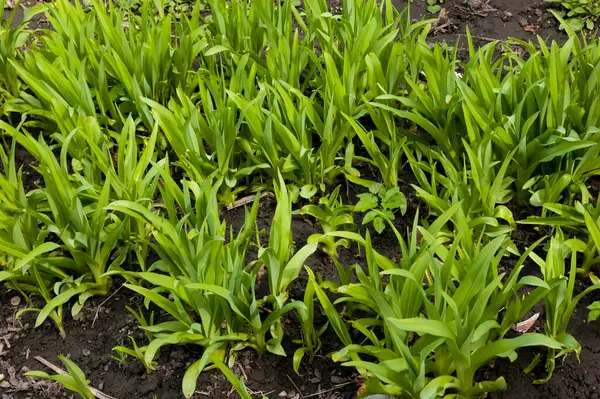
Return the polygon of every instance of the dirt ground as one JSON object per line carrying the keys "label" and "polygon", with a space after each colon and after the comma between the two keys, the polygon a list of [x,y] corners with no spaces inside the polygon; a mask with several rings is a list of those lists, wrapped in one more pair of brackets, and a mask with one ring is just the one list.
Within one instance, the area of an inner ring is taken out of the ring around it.
{"label": "dirt ground", "polygon": [[[51,383],[33,383],[22,376],[23,372],[32,369],[47,370],[33,358],[39,355],[56,364],[58,354],[67,355],[83,368],[93,386],[116,398],[181,398],[181,380],[186,368],[201,355],[199,348],[191,346],[167,347],[161,352],[156,372],[148,374],[140,363],[132,358],[121,364],[111,357],[113,346],[129,344],[130,335],[143,342],[143,336],[133,316],[125,309],[126,304],[136,309],[142,306],[142,299],[124,288],[117,280],[111,295],[91,301],[77,321],[65,316],[66,339],[61,339],[53,325],[48,324],[33,330],[33,318],[27,315],[16,321],[13,316],[22,304],[13,307],[10,300],[16,295],[0,287],[0,373],[5,377],[0,383],[0,399],[55,398],[70,396]],[[599,398],[600,366],[599,326],[596,322],[588,325],[586,307],[599,297],[589,296],[578,306],[570,325],[570,331],[580,342],[583,348],[579,362],[573,354],[558,366],[553,378],[545,385],[532,385],[534,376],[523,374],[522,370],[530,363],[535,351],[523,351],[514,363],[503,360],[497,361],[494,367],[481,371],[489,378],[505,375],[509,387],[507,392],[489,396],[493,398],[553,398]],[[465,2],[448,0],[432,34],[432,40],[453,44],[464,34],[467,24],[478,44],[513,37],[533,41],[536,35],[564,40],[545,2],[540,0],[498,0]],[[250,350],[238,355],[234,371],[245,378],[249,387],[253,392],[275,398],[351,399],[355,397],[357,388],[356,374],[351,370],[335,364],[326,357],[319,357],[311,364],[304,364],[299,375],[293,371],[291,356],[295,347],[289,341],[285,346],[289,356],[285,358],[271,355],[260,357]],[[194,398],[232,399],[237,397],[226,380],[219,372],[209,371],[201,375]],[[310,267],[328,279],[336,274],[334,265],[323,254],[317,254],[309,260]],[[293,233],[299,246],[317,229],[308,221],[298,217],[294,220]],[[375,240],[376,249],[393,259],[399,255],[392,236],[385,232]],[[411,16],[415,19],[436,17],[426,13],[426,0],[414,0],[411,4]],[[268,229],[274,208],[273,202],[267,201],[261,208],[259,218],[261,227]],[[410,195],[411,211],[397,222],[402,232],[412,220],[417,203]],[[243,221],[243,211],[236,209],[225,216],[234,229]],[[291,297],[300,298],[307,277],[303,274],[291,288]],[[337,349],[338,341],[334,335],[323,336],[325,353]],[[299,324],[291,317],[286,322],[286,332],[292,337],[299,335]],[[357,262],[356,251],[350,250],[341,253],[344,262]],[[32,172],[29,181],[34,186],[38,177]],[[400,9],[408,3],[403,0],[395,0]]]}
{"label": "dirt ground", "polygon": [[416,20],[434,18],[439,19],[432,31],[432,39],[436,41],[444,41],[452,45],[459,39],[464,43],[466,38],[464,37],[467,25],[476,43],[481,44],[495,40],[504,40],[508,38],[515,38],[523,40],[536,40],[536,35],[557,40],[564,40],[565,36],[558,28],[558,24],[549,10],[549,4],[542,0],[487,0],[447,0],[440,6],[445,10],[436,15],[427,13],[427,0],[392,0],[399,10],[409,5],[411,18]]}

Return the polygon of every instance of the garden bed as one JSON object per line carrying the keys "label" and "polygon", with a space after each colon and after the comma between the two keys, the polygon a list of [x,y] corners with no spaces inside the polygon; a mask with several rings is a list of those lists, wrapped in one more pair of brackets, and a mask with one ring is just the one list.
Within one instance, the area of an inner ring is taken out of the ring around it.
{"label": "garden bed", "polygon": [[[17,293],[0,286],[0,373],[0,399],[55,398],[71,395],[55,384],[26,378],[23,374],[30,370],[47,370],[35,357],[41,357],[59,366],[58,355],[65,355],[80,366],[93,387],[117,399],[140,398],[157,399],[182,397],[182,380],[187,369],[203,355],[203,348],[198,345],[171,345],[163,347],[157,357],[157,370],[148,374],[143,364],[132,357],[119,361],[113,348],[120,345],[131,346],[130,336],[146,344],[139,322],[126,307],[141,310],[148,317],[143,297],[125,287],[123,277],[115,276],[108,294],[90,299],[75,320],[70,316],[70,305],[65,307],[64,327],[67,337],[61,338],[55,325],[48,321],[34,330],[35,317],[27,313],[16,320],[16,313],[27,306]],[[261,356],[251,349],[244,349],[236,354],[232,369],[236,376],[244,381],[253,397],[300,399],[355,399],[364,380],[354,367],[343,367],[328,355],[344,347],[331,327],[320,337],[322,347],[312,363],[305,358],[296,374],[292,354],[299,346],[291,340],[302,340],[302,326],[296,314],[291,312],[280,320],[285,335],[282,345],[288,357],[266,354]],[[492,398],[600,398],[600,330],[597,323],[588,323],[588,306],[600,299],[600,294],[591,293],[578,304],[566,330],[580,342],[582,349],[580,360],[572,353],[558,360],[554,377],[544,384],[534,386],[533,379],[545,377],[542,365],[529,375],[522,372],[544,348],[520,348],[515,362],[501,357],[476,372],[477,380],[492,380],[504,376],[509,390],[488,394]],[[451,1],[441,4],[442,13],[433,15],[427,13],[425,0],[414,0],[410,5],[412,19],[437,18],[427,41],[453,44],[460,39],[461,60],[468,56],[465,33],[467,26],[477,46],[511,37],[527,41],[536,39],[536,34],[563,43],[566,39],[544,1],[501,0],[460,2]],[[429,208],[409,185],[418,182],[406,164],[400,172],[400,189],[406,196],[407,212],[395,216],[394,225],[402,235],[411,229],[417,210],[423,221],[430,223],[434,218],[427,219]],[[231,399],[239,397],[226,377],[219,370],[208,370],[200,374],[193,398]],[[40,186],[43,180],[34,157],[19,147],[15,155],[17,165],[23,167],[24,187],[28,193]],[[373,249],[395,263],[400,263],[402,255],[397,240],[388,227],[382,234],[373,233]],[[295,251],[300,249],[311,235],[322,231],[312,217],[294,215],[291,225]],[[325,280],[339,281],[338,271],[330,256],[318,250],[303,263]],[[262,245],[268,246],[269,231],[276,211],[276,201],[271,196],[261,199],[257,219],[257,229],[266,231]],[[511,236],[517,248],[523,250],[545,234],[551,233],[550,229],[518,226]],[[302,271],[286,290],[286,300],[302,301],[310,279],[306,271]],[[347,249],[341,248],[338,259],[345,265],[357,264],[366,265],[365,252],[354,243]],[[239,232],[246,217],[244,208],[240,206],[221,213],[230,231]],[[368,191],[338,179],[342,186],[344,204],[357,204],[359,193]],[[544,303],[540,302],[529,314],[540,312],[539,318],[529,332],[544,333]],[[518,221],[534,214],[528,207],[520,207],[512,200],[508,205]],[[361,170],[361,176],[375,181],[379,179],[378,171],[362,162],[354,162]],[[259,298],[269,294],[268,279],[258,275],[255,291]],[[320,327],[329,321],[321,306],[316,306],[314,325]],[[533,262],[528,260],[524,270],[529,275],[543,277]],[[167,313],[152,305],[156,318],[161,321],[170,320]],[[333,14],[340,12],[341,1],[327,1]],[[598,197],[598,180],[587,181],[593,196]],[[575,292],[582,292],[588,285],[579,280]],[[249,248],[249,259],[257,259],[256,248]],[[34,27],[46,27],[44,19],[36,19]],[[502,264],[502,271],[511,272],[513,264]],[[405,1],[394,0],[399,10],[407,5]],[[148,259],[157,260],[160,256],[152,250]],[[508,338],[520,336],[516,331],[508,331]],[[127,265],[123,269],[134,271],[137,265]],[[359,227],[359,233],[365,237],[365,227]],[[365,338],[357,333],[353,338],[360,340]],[[267,307],[264,316],[273,310]],[[25,14],[19,12],[17,21]]]}
{"label": "garden bed", "polygon": [[[516,0],[466,1],[454,1],[450,0],[439,4],[446,10],[444,19],[433,30],[433,38],[452,44],[459,38],[466,45],[465,31],[468,28],[476,43],[481,45],[494,40],[504,40],[511,37],[523,40],[535,40],[536,35],[549,39],[564,40],[565,34],[558,29],[558,24],[553,15],[549,12],[551,5],[543,0],[523,1]],[[415,0],[410,2],[411,14],[415,19],[426,18],[436,18],[440,15],[427,13],[427,2],[423,0]],[[406,7],[407,3],[402,0],[395,0],[395,4],[400,8]],[[470,8],[469,3],[476,4]]]}
{"label": "garden bed", "polygon": [[[93,386],[118,399],[133,397],[146,399],[181,398],[181,381],[185,371],[203,352],[193,345],[166,347],[158,359],[158,370],[149,374],[138,360],[130,359],[121,364],[114,357],[113,348],[118,345],[128,345],[130,336],[143,340],[143,336],[134,317],[126,308],[143,309],[143,298],[122,287],[123,280],[116,280],[111,293],[104,297],[93,299],[75,321],[68,315],[65,320],[66,338],[62,339],[54,326],[48,323],[36,329],[31,328],[35,319],[27,314],[15,321],[14,316],[23,305],[13,307],[10,303],[15,294],[0,287],[0,333],[4,334],[11,346],[0,357],[0,371],[14,388],[5,388],[4,399],[59,398],[65,392],[55,384],[35,382],[23,376],[24,372],[34,369],[47,369],[33,357],[40,356],[55,363],[58,355],[67,355],[81,367]],[[566,357],[547,384],[533,385],[533,379],[543,377],[543,371],[529,375],[522,373],[538,351],[525,349],[519,351],[519,358],[513,363],[500,358],[494,365],[480,371],[486,380],[504,376],[508,383],[508,391],[489,394],[491,398],[546,399],[599,398],[600,380],[600,351],[597,347],[600,340],[600,330],[596,323],[587,323],[587,306],[600,298],[600,294],[587,296],[578,306],[569,324],[569,329],[583,347],[580,360],[572,354]],[[298,375],[294,370],[291,356],[283,357],[270,354],[260,357],[252,349],[239,353],[233,370],[237,375],[246,379],[248,388],[259,398],[263,395],[273,398],[355,399],[361,380],[353,368],[343,367],[320,355],[312,364],[304,363]],[[194,398],[232,399],[238,396],[227,379],[218,371],[212,370],[201,374]],[[322,253],[317,253],[307,261],[307,265],[327,279],[337,279],[335,265]],[[376,249],[391,259],[398,259],[400,254],[390,230],[386,230],[381,236],[373,237]],[[296,242],[305,242],[308,236],[319,230],[306,219],[296,215],[291,228]],[[269,230],[276,203],[269,198],[263,199],[258,218],[259,228]],[[419,203],[413,192],[408,199],[412,205],[405,216],[396,220],[397,228],[402,231],[410,227]],[[224,213],[224,218],[232,229],[238,230],[245,220],[242,208]],[[292,298],[301,300],[307,280],[307,274],[303,272],[289,292]],[[517,244],[524,247],[539,238],[539,232],[524,229],[515,235],[523,238]],[[340,349],[338,338],[331,331],[324,339],[323,354]],[[339,255],[347,263],[365,262],[354,246]],[[286,333],[290,339],[299,335],[300,326],[297,319],[291,318],[285,321]],[[544,316],[543,305],[534,309],[542,314],[532,329],[540,331]],[[294,353],[295,345],[288,341],[285,346],[289,353]],[[412,176],[406,175],[406,182],[412,181]],[[327,318],[322,314],[320,320],[323,324]]]}

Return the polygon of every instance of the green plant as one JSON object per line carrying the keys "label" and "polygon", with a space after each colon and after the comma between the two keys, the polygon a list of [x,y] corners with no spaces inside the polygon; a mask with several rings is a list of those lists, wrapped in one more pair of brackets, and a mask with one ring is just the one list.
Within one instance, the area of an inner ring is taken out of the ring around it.
{"label": "green plant", "polygon": [[295,351],[293,357],[293,369],[299,374],[300,363],[307,354],[311,363],[312,363],[322,344],[319,337],[327,330],[328,322],[319,328],[315,324],[315,287],[313,282],[308,282],[304,289],[304,293],[303,302],[305,306],[298,309],[298,313],[302,330],[302,339],[293,342],[303,345]]}
{"label": "green plant", "polygon": [[[243,380],[238,378],[231,370],[231,369],[218,358],[213,356],[212,361],[215,365],[226,377],[240,396],[243,399],[252,399],[252,395],[250,394],[243,381]],[[262,398],[269,399],[263,395]]]}
{"label": "green plant", "polygon": [[[118,243],[124,224],[107,209],[111,190],[110,175],[100,193],[91,187],[81,186],[72,181],[65,163],[65,146],[61,157],[62,165],[42,137],[37,141],[27,133],[19,133],[15,137],[23,147],[27,148],[40,162],[39,170],[44,179],[45,187],[38,192],[40,200],[36,209],[28,210],[45,225],[46,230],[61,243],[61,248],[71,256],[60,259],[60,267],[69,271],[69,277],[56,284],[54,288],[56,296],[41,309],[27,309],[39,312],[36,322],[36,326],[40,325],[56,307],[68,302],[73,297],[78,297],[78,301],[73,305],[71,314],[76,315],[82,308],[86,300],[95,295],[106,295],[112,283],[106,272],[112,268],[120,265],[125,259],[127,252],[125,248],[119,248]],[[53,245],[58,248],[58,244]]]}
{"label": "green plant", "polygon": [[[191,12],[194,7],[194,2],[189,0],[161,0],[156,2],[155,0],[153,9],[154,13],[162,18],[166,15],[171,15],[178,19],[184,18]],[[144,1],[136,0],[118,0],[114,2],[122,8],[131,10],[135,13],[139,14],[140,12],[146,5]],[[200,2],[199,6],[201,11],[205,8],[204,4]]]}
{"label": "green plant", "polygon": [[570,28],[576,31],[581,31],[585,29],[594,31],[595,23],[600,15],[600,3],[596,0],[545,0],[548,2],[553,4],[559,9],[554,12],[555,14],[562,18],[558,21],[561,23],[561,29],[565,29],[564,25],[568,24]]}
{"label": "green plant", "polygon": [[[305,259],[316,250],[317,244],[306,246],[291,257],[291,204],[284,185],[279,192],[279,201],[271,231],[269,247],[263,250],[259,262],[247,262],[246,254],[253,236],[259,196],[250,211],[246,211],[244,225],[236,236],[232,232],[226,237],[225,224],[220,221],[217,194],[220,182],[205,181],[200,184],[183,180],[181,188],[168,175],[164,174],[165,183],[162,192],[166,217],[155,214],[140,204],[128,201],[116,201],[109,205],[108,209],[120,212],[152,226],[156,244],[152,244],[160,258],[148,271],[130,274],[152,285],[150,289],[138,284],[126,284],[128,288],[140,294],[173,317],[174,320],[140,327],[152,334],[151,340],[144,352],[144,363],[149,369],[158,350],[164,345],[177,344],[195,344],[205,347],[204,355],[187,370],[183,384],[184,394],[189,397],[194,392],[197,376],[211,361],[213,354],[223,359],[229,354],[251,346],[260,353],[267,351],[283,355],[281,317],[292,310],[304,307],[302,302],[287,302],[287,287],[297,276]],[[258,273],[262,264],[266,265],[269,281],[271,310],[267,317],[262,316],[263,299],[256,297],[255,286]],[[169,294],[171,300],[160,294]]]}
{"label": "green plant", "polygon": [[568,230],[574,232],[579,236],[588,234],[585,242],[577,239],[576,241],[571,240],[570,242],[577,242],[577,251],[583,253],[583,261],[576,271],[584,276],[589,274],[592,268],[600,262],[599,250],[600,246],[600,207],[597,202],[595,207],[590,202],[582,203],[576,200],[573,206],[557,203],[543,203],[542,216],[534,216],[517,222],[523,224],[543,226],[550,226],[555,228]]}
{"label": "green plant", "polygon": [[[224,179],[224,183],[220,188],[220,201],[228,205],[234,202],[238,193],[247,188],[243,183],[246,178],[256,172],[270,166],[263,160],[258,158],[249,144],[241,146],[242,154],[236,144],[242,140],[247,140],[245,136],[244,112],[239,114],[232,93],[244,90],[247,96],[254,96],[253,79],[252,72],[246,73],[246,66],[249,60],[249,56],[244,56],[239,62],[239,66],[234,76],[229,82],[229,87],[223,85],[226,79],[222,72],[218,74],[212,74],[198,81],[200,107],[182,91],[178,92],[177,100],[174,98],[169,101],[169,108],[149,99],[144,100],[151,108],[153,116],[161,127],[171,148],[177,156],[178,165],[191,177],[197,180],[207,179],[209,176]],[[261,149],[269,154],[272,161],[277,164],[279,156],[276,147],[268,148],[266,145]]]}
{"label": "green plant", "polygon": [[347,248],[349,244],[348,240],[344,239],[337,240],[332,236],[326,234],[338,230],[351,231],[355,226],[352,212],[354,207],[348,205],[344,205],[340,196],[340,186],[338,186],[327,196],[321,197],[318,204],[309,204],[294,212],[295,214],[308,215],[316,219],[325,235],[321,242],[324,246],[324,252],[334,259],[337,255],[338,247],[342,246]]}
{"label": "green plant", "polygon": [[[466,239],[464,235],[459,235],[449,244],[440,232],[443,226],[459,208],[455,206],[440,217],[427,229],[414,225],[409,242],[399,241],[403,256],[399,265],[373,251],[368,234],[364,242],[367,260],[367,272],[356,268],[358,282],[339,287],[337,291],[343,296],[335,302],[354,305],[367,312],[363,317],[350,319],[348,323],[365,337],[361,344],[352,343],[349,331],[342,318],[324,293],[316,285],[317,295],[335,331],[345,347],[333,355],[334,360],[343,361],[346,366],[355,367],[367,379],[360,391],[361,395],[380,393],[408,397],[432,398],[454,393],[466,398],[478,397],[488,392],[504,389],[507,384],[502,377],[494,381],[474,381],[477,369],[498,357],[515,358],[517,349],[527,346],[545,346],[559,350],[565,348],[559,341],[541,334],[527,334],[514,338],[504,338],[510,327],[550,292],[556,283],[549,285],[534,276],[520,277],[524,262],[540,240],[526,251],[509,274],[498,274],[498,264],[505,254],[506,236],[499,236],[486,245]],[[534,289],[521,300],[518,291],[526,285]],[[417,241],[417,232],[424,238],[420,246]],[[312,284],[317,281],[309,272]],[[361,360],[361,356],[368,356],[369,360]]]}
{"label": "green plant", "polygon": [[[545,383],[550,379],[555,369],[555,359],[574,351],[578,357],[582,347],[573,336],[567,333],[567,327],[575,308],[581,299],[591,291],[600,289],[600,280],[592,274],[589,275],[593,284],[581,292],[575,295],[575,285],[577,274],[577,253],[585,250],[585,243],[577,239],[566,240],[559,227],[556,234],[552,237],[545,260],[532,251],[529,256],[539,265],[545,281],[551,288],[544,301],[546,311],[545,315],[546,319],[545,330],[546,335],[553,338],[562,344],[562,348],[557,353],[557,348],[548,348],[545,366],[548,374],[545,378],[535,381],[535,383]],[[539,362],[539,355],[533,362],[529,369]],[[570,257],[570,265],[566,262]]]}
{"label": "green plant", "polygon": [[[132,346],[131,348],[121,345],[116,346],[112,349],[117,353],[117,356],[111,356],[121,365],[126,360],[127,356],[131,356],[137,359],[145,366],[148,373],[155,370],[156,362],[154,361],[147,362],[145,358],[145,353],[147,349],[147,346],[138,346],[136,341],[133,336],[129,336]],[[146,319],[144,312],[140,309],[137,311],[126,305],[127,310],[135,317],[150,342],[154,341],[154,335],[148,327],[154,326],[154,312],[151,312],[149,319]]]}
{"label": "green plant", "polygon": [[[400,159],[404,145],[406,142],[407,138],[401,136],[391,114],[378,108],[367,105],[369,111],[369,115],[378,129],[367,133],[356,121],[344,115],[352,126],[369,156],[370,157],[358,156],[354,155],[353,159],[375,165],[379,170],[384,186],[388,188],[397,188],[399,179]],[[347,168],[347,174],[355,178],[360,178],[360,173],[353,168]],[[346,158],[354,150],[354,146],[348,146]],[[386,148],[388,156],[384,154]]]}
{"label": "green plant", "polygon": [[411,150],[405,149],[409,163],[418,183],[413,186],[418,196],[426,202],[434,214],[441,215],[457,203],[461,203],[461,211],[454,214],[453,220],[456,225],[463,225],[457,219],[462,218],[475,237],[482,232],[492,237],[508,233],[515,229],[516,225],[512,212],[506,205],[513,197],[512,185],[515,179],[507,175],[507,171],[512,161],[513,154],[509,154],[503,161],[499,170],[494,167],[500,161],[493,161],[492,142],[486,139],[482,141],[475,152],[467,142],[463,143],[466,153],[462,168],[456,168],[446,154],[418,144]]}
{"label": "green plant", "polygon": [[131,348],[121,345],[116,346],[112,350],[116,352],[118,356],[111,356],[121,365],[125,361],[127,356],[131,356],[136,359],[140,361],[145,367],[148,373],[156,369],[157,362],[152,360],[148,361],[145,354],[148,350],[148,346],[138,346],[136,341],[133,337],[129,337],[131,342],[132,346]]}
{"label": "green plant", "polygon": [[23,94],[8,105],[8,111],[39,115],[43,120],[63,127],[64,131],[71,131],[78,116],[68,111],[73,108],[79,115],[96,116],[103,125],[121,127],[121,116],[133,113],[140,117],[147,131],[151,131],[154,123],[148,106],[143,100],[144,96],[165,103],[179,89],[190,88],[188,81],[194,60],[203,46],[203,30],[199,28],[199,6],[192,12],[191,17],[175,22],[170,17],[155,18],[150,1],[146,0],[138,16],[111,3],[92,1],[89,10],[84,9],[81,2],[60,1],[48,6],[48,20],[53,29],[36,39],[37,50],[25,52],[21,61],[9,60],[23,82],[30,88],[34,95]]}
{"label": "green plant", "polygon": [[[68,261],[58,253],[59,245],[48,241],[49,231],[38,223],[38,218],[34,211],[43,198],[38,195],[27,195],[23,181],[22,167],[17,170],[15,161],[16,141],[13,139],[9,156],[0,146],[0,157],[5,175],[0,173],[0,184],[3,188],[0,192],[0,218],[2,226],[0,230],[0,282],[22,294],[27,300],[29,305],[33,306],[30,295],[40,297],[48,305],[53,299],[53,286],[58,282],[67,280],[70,276],[63,267]],[[56,325],[61,336],[65,335],[62,323],[62,304],[57,304],[50,309],[49,316]]]}
{"label": "green plant", "polygon": [[444,2],[443,1],[433,0],[427,0],[427,4],[428,4],[427,10],[428,12],[433,14],[438,13],[441,9],[441,5],[439,4]]}
{"label": "green plant", "polygon": [[[111,184],[111,199],[130,200],[151,207],[158,193],[158,188],[161,171],[169,169],[170,165],[167,157],[160,159],[157,149],[157,141],[159,137],[159,127],[157,123],[148,137],[139,137],[139,126],[130,115],[126,120],[121,131],[117,132],[103,129],[95,118],[87,118],[78,122],[76,130],[64,139],[62,148],[67,154],[63,158],[71,155],[72,177],[83,185],[91,185],[100,190],[103,185]],[[150,233],[147,225],[131,217],[122,221],[123,225],[122,238],[132,248],[141,271],[147,270],[146,262],[149,246],[148,242]],[[116,136],[118,140],[114,144],[110,136]],[[63,161],[62,165],[66,170],[69,166]]]}
{"label": "green plant", "polygon": [[17,78],[17,73],[11,62],[18,58],[20,50],[25,46],[33,32],[28,29],[29,21],[37,15],[45,11],[46,7],[45,3],[26,8],[20,21],[16,17],[21,5],[21,0],[12,5],[12,9],[7,8],[7,2],[3,0],[0,3],[0,9],[4,12],[0,18],[0,83],[2,83],[0,90],[1,94],[9,98],[19,96],[22,84]]}
{"label": "green plant", "polygon": [[[546,175],[573,173],[577,160],[597,145],[596,128],[598,117],[595,97],[590,94],[597,90],[596,74],[590,67],[598,63],[597,51],[594,45],[578,38],[571,32],[569,40],[562,46],[557,43],[548,44],[542,41],[536,44],[517,41],[528,53],[526,58],[509,47],[499,48],[495,42],[477,49],[468,37],[470,58],[467,64],[462,63],[454,52],[444,51],[439,45],[429,48],[422,35],[414,46],[407,47],[408,58],[414,60],[406,76],[406,88],[393,93],[379,95],[369,102],[370,106],[382,110],[400,120],[411,151],[415,144],[423,144],[446,157],[456,170],[461,170],[470,149],[476,153],[491,145],[487,164],[483,164],[484,172],[492,165],[495,170],[489,172],[497,174],[507,158],[513,154],[505,175],[514,180],[515,197],[520,205],[525,205],[533,194],[543,188],[542,177]],[[592,172],[591,164],[578,171],[579,176]],[[501,57],[493,58],[496,50],[501,50]],[[581,184],[582,180],[576,179],[575,184]],[[414,69],[423,73],[412,73]]]}
{"label": "green plant", "polygon": [[49,375],[48,373],[40,371],[29,371],[25,373],[26,376],[32,378],[38,378],[56,381],[65,388],[80,395],[84,399],[94,399],[95,397],[89,385],[90,381],[86,379],[85,375],[81,369],[71,360],[59,354],[59,359],[66,368],[66,374],[61,374]]}
{"label": "green plant", "polygon": [[362,223],[364,225],[372,222],[375,229],[378,233],[382,233],[385,227],[385,223],[395,219],[395,212],[399,210],[402,215],[406,214],[407,206],[406,199],[403,193],[396,187],[390,188],[386,188],[380,184],[366,181],[352,176],[347,175],[348,180],[361,184],[369,188],[369,192],[358,194],[359,200],[354,207],[354,213],[365,213]]}

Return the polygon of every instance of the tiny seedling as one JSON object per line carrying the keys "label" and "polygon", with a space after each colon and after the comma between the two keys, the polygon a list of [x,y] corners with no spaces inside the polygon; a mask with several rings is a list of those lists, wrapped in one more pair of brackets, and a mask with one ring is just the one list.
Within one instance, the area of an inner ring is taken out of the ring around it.
{"label": "tiny seedling", "polygon": [[365,213],[362,222],[363,226],[371,222],[377,233],[381,234],[385,228],[385,222],[389,222],[395,219],[395,212],[399,211],[403,215],[406,213],[407,207],[406,199],[403,193],[396,187],[387,189],[380,184],[375,184],[370,187],[370,192],[366,193],[358,194],[359,201],[354,208],[354,212]]}

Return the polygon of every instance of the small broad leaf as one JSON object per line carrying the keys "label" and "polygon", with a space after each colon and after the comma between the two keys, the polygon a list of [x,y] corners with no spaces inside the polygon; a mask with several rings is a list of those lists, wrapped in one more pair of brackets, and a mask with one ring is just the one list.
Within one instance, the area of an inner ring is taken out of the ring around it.
{"label": "small broad leaf", "polygon": [[377,233],[381,234],[385,228],[385,224],[384,219],[380,217],[376,217],[373,221],[373,225]]}
{"label": "small broad leaf", "polygon": [[358,194],[359,202],[355,205],[354,210],[356,212],[364,212],[372,209],[378,206],[378,197],[371,193],[361,193],[363,194]]}
{"label": "small broad leaf", "polygon": [[588,306],[588,310],[590,310],[588,317],[588,322],[596,321],[600,316],[600,301],[595,301],[595,302]]}
{"label": "small broad leaf", "polygon": [[432,14],[438,13],[441,10],[441,6],[439,5],[431,5],[427,7],[427,11]]}
{"label": "small broad leaf", "polygon": [[364,217],[362,221],[362,223],[363,225],[368,224],[368,223],[373,221],[379,214],[377,211],[372,210],[368,212],[367,212]]}
{"label": "small broad leaf", "polygon": [[382,198],[382,207],[391,210],[399,209],[403,215],[406,211],[407,207],[406,199],[403,193],[397,188],[393,188],[386,191]]}

